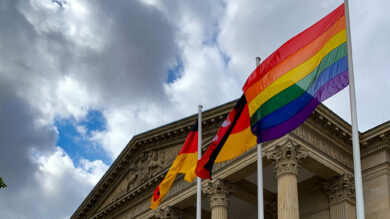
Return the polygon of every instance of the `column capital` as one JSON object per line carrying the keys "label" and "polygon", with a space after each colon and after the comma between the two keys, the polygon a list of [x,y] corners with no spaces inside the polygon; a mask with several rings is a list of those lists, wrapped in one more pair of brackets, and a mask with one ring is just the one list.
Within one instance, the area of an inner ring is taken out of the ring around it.
{"label": "column capital", "polygon": [[208,182],[207,185],[203,188],[203,192],[208,195],[211,209],[212,208],[219,206],[227,208],[229,206],[230,196],[234,191],[235,189],[235,185],[225,180],[223,180],[218,178]]}
{"label": "column capital", "polygon": [[305,158],[307,156],[307,152],[302,147],[291,140],[289,138],[284,144],[280,145],[276,145],[274,149],[267,154],[267,158],[272,161],[275,167],[276,178],[277,177],[286,173],[292,173],[296,175],[298,175],[301,160]]}
{"label": "column capital", "polygon": [[180,219],[181,217],[181,211],[179,209],[169,206],[164,206],[160,208],[154,213],[154,217],[161,219]]}
{"label": "column capital", "polygon": [[348,201],[354,205],[355,203],[355,191],[354,180],[353,176],[352,176],[348,174],[345,174],[334,178],[327,182],[324,182],[323,186],[328,195],[329,199],[329,204],[331,205],[339,203],[344,201]]}

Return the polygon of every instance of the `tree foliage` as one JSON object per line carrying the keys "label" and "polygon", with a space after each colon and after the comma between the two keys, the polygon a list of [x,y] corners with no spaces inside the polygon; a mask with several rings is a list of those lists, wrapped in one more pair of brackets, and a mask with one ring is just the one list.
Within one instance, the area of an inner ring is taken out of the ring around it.
{"label": "tree foliage", "polygon": [[0,188],[4,188],[8,186],[3,182],[3,181],[2,177],[0,177]]}

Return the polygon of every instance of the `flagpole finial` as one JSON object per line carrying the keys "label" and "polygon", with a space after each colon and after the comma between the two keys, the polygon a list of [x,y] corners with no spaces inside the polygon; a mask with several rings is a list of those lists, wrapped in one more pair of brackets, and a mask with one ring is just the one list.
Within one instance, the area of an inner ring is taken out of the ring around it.
{"label": "flagpole finial", "polygon": [[261,59],[260,57],[256,57],[256,67],[260,65]]}

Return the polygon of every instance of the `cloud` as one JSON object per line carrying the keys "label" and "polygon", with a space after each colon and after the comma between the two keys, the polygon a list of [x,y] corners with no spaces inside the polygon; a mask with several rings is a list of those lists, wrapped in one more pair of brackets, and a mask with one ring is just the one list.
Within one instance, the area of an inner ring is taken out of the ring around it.
{"label": "cloud", "polygon": [[[179,57],[180,63],[176,60],[170,69],[176,68],[180,64],[180,72],[176,72],[176,78],[168,83],[166,79],[158,86],[163,86],[163,94],[154,96],[160,100],[146,99],[141,90],[138,92],[140,100],[135,104],[130,100],[122,98],[123,105],[108,106],[104,110],[104,114],[107,119],[107,130],[100,132],[95,132],[94,140],[101,143],[113,157],[117,156],[133,135],[192,114],[196,112],[198,103],[204,105],[206,109],[239,97],[240,89],[232,79],[224,66],[225,60],[215,41],[215,37],[218,32],[218,18],[223,11],[223,4],[219,1],[214,2],[204,1],[187,2],[175,1],[148,1],[149,8],[161,12],[174,29],[174,42],[177,47],[175,55]],[[131,80],[137,80],[136,76],[131,76]],[[161,95],[165,96],[166,99],[161,99]],[[141,85],[142,80],[138,80]]]}
{"label": "cloud", "polygon": [[[59,120],[76,124],[74,128],[83,139],[104,150],[109,158],[114,159],[134,135],[195,113],[199,103],[207,109],[239,97],[242,93],[241,88],[246,79],[255,67],[255,56],[265,58],[287,40],[315,22],[339,5],[341,1],[312,2],[300,0],[293,3],[280,0],[272,1],[172,1],[159,1],[153,0],[108,2],[104,1],[68,0],[54,1],[50,0],[0,1],[0,135],[3,144],[0,148],[0,174],[8,184],[8,188],[0,192],[0,218],[46,218],[69,217],[99,178],[107,167],[101,160],[88,160],[84,157],[75,158],[61,145],[56,145],[62,130],[55,123]],[[365,130],[390,118],[388,101],[385,92],[390,86],[386,65],[388,57],[390,32],[387,26],[390,17],[385,10],[389,3],[385,0],[371,2],[359,1],[351,4],[351,13],[359,119],[361,130]],[[329,107],[345,119],[349,121],[348,89],[325,102]],[[90,112],[98,112],[104,120],[104,129],[91,130],[85,123]]]}
{"label": "cloud", "polygon": [[[1,191],[0,204],[0,218],[68,218],[108,167],[100,160],[88,160],[80,158],[77,162],[73,161],[65,151],[56,145],[59,134],[55,124],[56,119],[75,121],[75,125],[84,120],[90,110],[107,111],[121,106],[151,101],[163,103],[167,100],[162,82],[168,77],[167,71],[176,59],[173,28],[158,11],[135,1],[124,1],[117,5],[112,5],[102,1],[91,4],[86,1],[61,1],[61,5],[52,1],[0,1],[0,8],[0,77],[0,135],[2,142],[0,149],[0,174],[8,185],[7,189]],[[108,153],[118,154],[120,150],[106,147]],[[122,135],[121,139],[129,140],[129,135]],[[121,149],[125,146],[121,141]]]}
{"label": "cloud", "polygon": [[[79,203],[88,193],[101,177],[108,168],[101,160],[94,161],[82,160],[80,167],[75,167],[73,162],[67,154],[60,148],[56,148],[54,152],[47,155],[38,155],[33,161],[38,169],[31,173],[19,172],[23,178],[21,181],[26,181],[26,186],[18,186],[15,182],[7,181],[8,185],[7,189],[2,192],[2,197],[0,200],[2,210],[0,214],[2,218],[68,218],[77,207]],[[14,178],[5,176],[9,180]]]}
{"label": "cloud", "polygon": [[82,160],[80,167],[75,167],[73,162],[63,150],[55,147],[57,132],[53,126],[40,122],[40,117],[44,115],[30,105],[25,99],[14,92],[16,84],[12,84],[0,75],[0,100],[1,104],[0,111],[0,137],[2,141],[2,147],[0,147],[0,173],[8,185],[7,189],[1,190],[0,207],[1,205],[0,218],[67,218],[77,206],[77,200],[80,202],[108,167],[101,161],[94,161]]}
{"label": "cloud", "polygon": [[[135,1],[121,1],[114,4],[102,1],[96,4],[89,5],[89,9],[96,23],[103,29],[103,33],[106,33],[105,40],[105,45],[101,51],[88,51],[82,55],[72,66],[69,71],[71,75],[84,85],[93,94],[99,96],[102,104],[113,105],[120,105],[125,98],[127,103],[133,103],[141,102],[146,100],[159,102],[163,102],[167,98],[164,94],[162,84],[168,76],[167,71],[175,62],[176,58],[176,48],[174,31],[172,27],[158,11]],[[94,34],[99,34],[99,32],[94,32]]]}

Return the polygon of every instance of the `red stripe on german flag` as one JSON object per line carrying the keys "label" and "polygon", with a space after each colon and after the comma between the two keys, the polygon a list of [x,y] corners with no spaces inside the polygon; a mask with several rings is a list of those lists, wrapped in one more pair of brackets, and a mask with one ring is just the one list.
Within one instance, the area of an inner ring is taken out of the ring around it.
{"label": "red stripe on german flag", "polygon": [[185,174],[185,181],[191,182],[196,177],[195,173],[195,169],[197,161],[198,153],[198,122],[196,122],[189,133],[183,146],[166,175],[162,182],[158,185],[154,192],[151,200],[151,204],[150,208],[155,209],[157,208],[168,192],[174,181],[178,173],[182,173]]}
{"label": "red stripe on german flag", "polygon": [[249,117],[248,106],[244,95],[242,95],[226,119],[222,124],[217,134],[202,157],[197,163],[196,172],[197,176],[204,179],[211,179],[213,164],[233,159],[246,151],[256,145],[256,136],[253,135],[250,128],[250,121]]}

